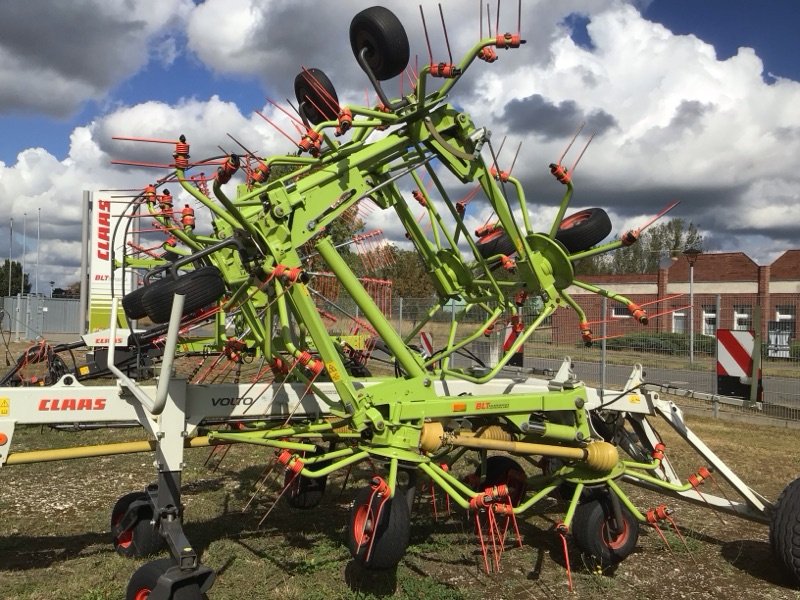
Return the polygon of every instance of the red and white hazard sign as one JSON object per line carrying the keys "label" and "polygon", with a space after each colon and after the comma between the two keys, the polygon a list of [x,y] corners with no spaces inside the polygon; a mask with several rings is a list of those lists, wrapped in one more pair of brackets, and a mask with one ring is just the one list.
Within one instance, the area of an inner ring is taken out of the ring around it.
{"label": "red and white hazard sign", "polygon": [[753,331],[747,331],[720,329],[717,332],[717,393],[721,395],[752,399],[752,386],[756,385],[755,399],[761,402],[763,391],[761,369],[759,368],[755,383],[753,378],[754,353],[760,349],[756,350],[755,336]]}
{"label": "red and white hazard sign", "polygon": [[431,334],[426,332],[420,332],[420,343],[424,357],[429,358],[433,355],[433,351],[432,338]]}
{"label": "red and white hazard sign", "polygon": [[744,330],[746,331],[720,329],[717,333],[717,348],[718,352],[717,375],[747,378],[752,377],[753,365],[753,352],[755,344],[754,331]]}

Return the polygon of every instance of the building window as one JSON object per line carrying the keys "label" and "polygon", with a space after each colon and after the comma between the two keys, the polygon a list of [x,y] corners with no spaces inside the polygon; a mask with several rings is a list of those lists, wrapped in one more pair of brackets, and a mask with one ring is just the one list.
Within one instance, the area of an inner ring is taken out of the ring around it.
{"label": "building window", "polygon": [[672,313],[672,332],[675,333],[682,334],[687,333],[688,330],[687,325],[688,321],[686,312],[682,310]]}
{"label": "building window", "polygon": [[734,325],[733,329],[743,331],[752,329],[752,306],[748,305],[734,305]]}
{"label": "building window", "polygon": [[795,333],[796,313],[796,306],[792,305],[776,305],[776,321],[781,324],[781,330],[788,331],[793,334]]}
{"label": "building window", "polygon": [[630,318],[630,313],[627,308],[628,307],[622,306],[612,306],[612,318]]}
{"label": "building window", "polygon": [[714,336],[717,328],[716,309],[716,305],[702,305],[703,325],[703,329],[702,331],[703,335]]}

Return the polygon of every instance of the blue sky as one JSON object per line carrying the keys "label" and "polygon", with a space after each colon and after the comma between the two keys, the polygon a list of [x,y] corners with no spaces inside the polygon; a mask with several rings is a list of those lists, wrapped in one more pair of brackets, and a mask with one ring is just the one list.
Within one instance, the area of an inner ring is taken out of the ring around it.
{"label": "blue sky", "polygon": [[[533,198],[553,196],[545,166],[560,153],[578,123],[586,121],[599,132],[582,163],[575,207],[604,206],[615,224],[613,235],[642,223],[673,199],[683,201],[672,214],[699,225],[710,251],[743,250],[765,265],[788,249],[800,247],[800,182],[794,157],[800,154],[800,35],[800,1],[568,0],[557,3],[523,0],[522,30],[529,43],[489,67],[476,67],[454,91],[451,99],[500,136],[509,136],[510,149],[522,142],[518,174]],[[285,152],[287,143],[252,112],[274,112],[264,98],[283,102],[301,65],[322,67],[336,84],[341,99],[362,102],[366,82],[351,56],[346,34],[351,15],[372,3],[351,0],[334,3],[239,0],[141,0],[131,9],[120,3],[91,0],[54,4],[45,0],[1,3],[0,9],[0,207],[15,220],[14,257],[22,253],[19,224],[25,211],[30,216],[42,209],[42,280],[56,278],[65,285],[77,277],[79,222],[77,207],[82,190],[145,185],[153,175],[109,164],[129,151],[111,142],[111,135],[174,137],[185,131],[208,153],[230,144],[227,132],[264,152]],[[455,55],[476,41],[478,2],[444,0],[443,6]],[[426,61],[417,5],[398,0],[385,1],[405,24],[415,52]],[[444,52],[434,3],[426,3],[436,60]],[[548,230],[552,199],[533,206],[535,223]],[[516,27],[516,2],[503,0],[502,30]],[[0,253],[8,253],[7,225],[0,220]],[[389,228],[388,236],[401,242],[403,233]],[[31,260],[33,243],[25,244]]]}

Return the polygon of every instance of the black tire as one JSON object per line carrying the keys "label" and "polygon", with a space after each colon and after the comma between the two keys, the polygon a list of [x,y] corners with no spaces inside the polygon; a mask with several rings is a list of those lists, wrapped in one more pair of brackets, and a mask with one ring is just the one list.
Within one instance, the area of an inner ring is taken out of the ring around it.
{"label": "black tire", "polygon": [[620,510],[622,518],[621,530],[615,533],[612,500],[609,492],[605,492],[600,496],[590,497],[579,504],[576,510],[572,526],[573,538],[577,547],[590,562],[592,567],[597,566],[605,568],[618,564],[632,553],[638,541],[639,531],[639,523],[630,511],[620,502]]}
{"label": "black tire", "polygon": [[[314,508],[321,502],[326,488],[327,476],[315,478],[308,477],[301,475],[296,476],[291,471],[287,470],[285,474],[284,485],[289,485],[284,496],[288,505],[295,509],[306,510]],[[328,465],[328,461],[319,462],[314,464],[314,468],[321,468]],[[325,450],[318,446],[313,455],[325,454]]]}
{"label": "black tire", "polygon": [[350,511],[347,533],[347,544],[353,559],[363,567],[377,570],[395,568],[404,555],[409,542],[410,530],[410,517],[408,499],[405,492],[398,491],[392,498],[385,502],[378,513],[383,498],[373,497],[373,491],[371,487],[360,489]]}
{"label": "black tire", "polygon": [[774,507],[770,524],[770,543],[774,554],[788,574],[792,576],[796,581],[800,581],[800,478],[787,485],[780,495]]}
{"label": "black tire", "polygon": [[143,298],[145,293],[155,286],[161,285],[168,282],[166,280],[158,279],[148,285],[143,286],[123,296],[122,301],[122,307],[127,317],[132,320],[146,317],[147,313],[143,305]]}
{"label": "black tire", "polygon": [[336,121],[338,117],[338,97],[334,87],[330,80],[322,70],[315,68],[310,68],[304,70],[295,77],[294,84],[294,89],[300,112],[311,124],[315,125],[325,121]]}
{"label": "black tire", "polygon": [[516,253],[516,249],[509,235],[505,232],[503,228],[498,228],[493,232],[477,240],[476,245],[481,256],[485,259],[502,254],[510,257]]}
{"label": "black tire", "polygon": [[[126,600],[146,600],[155,588],[160,577],[173,567],[177,567],[174,561],[170,558],[154,560],[145,564],[135,571],[128,584],[126,591]],[[169,596],[170,600],[200,600],[204,598],[197,583],[191,582],[176,588]]]}
{"label": "black tire", "polygon": [[608,214],[602,208],[591,208],[573,214],[561,221],[555,237],[570,253],[580,252],[592,247],[607,237],[611,231],[612,227]]}
{"label": "black tire", "polygon": [[138,558],[148,556],[157,553],[166,545],[157,528],[152,525],[153,511],[149,503],[139,508],[137,514],[138,518],[133,527],[127,530],[122,530],[118,525],[130,506],[137,501],[146,499],[147,495],[143,492],[132,492],[119,498],[112,509],[111,518],[111,529],[114,549],[119,555],[131,558]]}
{"label": "black tire", "polygon": [[142,303],[148,317],[156,324],[165,323],[169,321],[172,305],[172,298],[175,293],[185,295],[183,314],[188,314],[215,302],[225,293],[225,284],[218,269],[213,266],[206,266],[180,276],[175,281],[169,281],[157,286],[150,286],[142,299]]}
{"label": "black tire", "polygon": [[[509,494],[513,507],[519,505],[527,489],[527,476],[524,470],[518,462],[507,456],[498,455],[489,457],[486,462],[486,474],[480,483],[477,491],[483,490],[487,487],[503,484],[509,486]],[[476,472],[476,476],[480,476],[480,466]]]}
{"label": "black tire", "polygon": [[381,81],[393,78],[403,72],[408,64],[410,55],[408,37],[402,24],[396,16],[389,10],[381,6],[374,6],[357,13],[353,18],[350,25],[349,34],[351,45],[354,54],[357,58],[363,49],[366,49],[365,59],[370,69],[376,78]]}

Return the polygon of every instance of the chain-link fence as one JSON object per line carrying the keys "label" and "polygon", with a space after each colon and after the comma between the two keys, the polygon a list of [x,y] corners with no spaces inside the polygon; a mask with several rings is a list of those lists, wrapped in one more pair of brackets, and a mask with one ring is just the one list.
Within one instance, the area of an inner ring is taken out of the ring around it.
{"label": "chain-link fence", "polygon": [[[662,385],[662,392],[681,397],[681,403],[718,413],[731,413],[800,421],[800,345],[797,322],[800,294],[780,294],[766,298],[755,295],[695,295],[693,304],[685,294],[653,302],[646,298],[630,298],[646,308],[651,317],[646,325],[633,318],[627,307],[595,295],[575,298],[585,311],[594,341],[589,347],[582,340],[578,317],[572,309],[560,309],[543,323],[524,344],[523,367],[545,373],[558,369],[565,356],[571,357],[576,375],[590,385],[606,389],[623,389],[635,363],[644,367],[648,383]],[[729,376],[747,384],[751,372],[742,353],[754,356],[754,347],[760,347],[762,390],[757,397],[761,402],[753,406],[747,394],[732,396],[725,386],[719,387],[718,371],[728,372],[731,352],[744,366]],[[468,366],[482,362],[490,365],[499,356],[511,319],[501,316],[490,334],[471,343],[453,362],[456,366]],[[470,325],[479,326],[486,314],[476,311],[463,315],[459,303],[452,303],[439,310],[422,330],[430,335],[434,351],[446,343],[451,319],[459,320],[459,330],[475,331]],[[403,335],[411,334],[434,304],[433,299],[396,299],[387,311],[395,328]],[[723,357],[718,354],[717,329],[752,333],[750,349],[722,349]],[[530,323],[537,315],[535,304],[528,302],[520,310],[522,323]],[[351,300],[340,299],[354,317],[359,315]],[[408,343],[421,344],[416,336]]]}
{"label": "chain-link fence", "polygon": [[[582,339],[577,313],[570,309],[559,309],[530,336],[523,348],[523,368],[539,373],[557,370],[566,355],[571,357],[576,375],[590,385],[606,389],[623,389],[635,362],[643,365],[649,383],[658,384],[683,398],[681,402],[711,411],[770,417],[800,422],[800,344],[797,321],[800,293],[759,296],[754,294],[694,295],[692,303],[687,294],[664,299],[630,298],[648,311],[650,321],[644,325],[631,316],[629,308],[596,295],[575,296],[585,311],[594,341],[588,348]],[[719,390],[717,329],[756,332],[755,341],[761,347],[762,402],[754,407]],[[52,333],[79,333],[78,300],[18,296],[3,298],[1,328],[15,339],[32,339]],[[436,303],[433,298],[390,298],[386,290],[375,288],[373,296],[393,327],[413,345],[421,345],[418,329]],[[355,302],[345,294],[326,293],[325,298],[319,298],[318,305],[332,335],[373,334]],[[428,335],[434,352],[445,345],[453,319],[459,322],[459,338],[485,325],[486,313],[477,309],[463,314],[463,304],[452,302],[438,310],[421,330]],[[464,367],[496,364],[510,323],[508,314],[499,318],[490,332],[467,345],[450,363],[454,366]],[[538,315],[536,303],[529,300],[520,309],[521,323],[528,324]]]}

